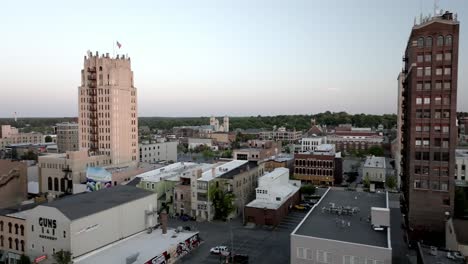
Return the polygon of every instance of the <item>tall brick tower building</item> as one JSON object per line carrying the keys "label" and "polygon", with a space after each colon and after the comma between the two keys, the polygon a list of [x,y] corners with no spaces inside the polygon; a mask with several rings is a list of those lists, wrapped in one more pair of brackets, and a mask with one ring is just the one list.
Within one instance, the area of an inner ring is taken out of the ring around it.
{"label": "tall brick tower building", "polygon": [[456,117],[459,37],[459,22],[454,14],[446,12],[432,17],[425,18],[413,26],[406,49],[404,57],[402,100],[402,122],[401,135],[402,141],[401,160],[401,173],[404,196],[404,204],[408,226],[413,238],[421,238],[428,234],[443,233],[445,224],[445,218],[453,213],[454,201],[454,184],[455,150],[457,139]]}
{"label": "tall brick tower building", "polygon": [[137,91],[133,84],[133,75],[130,58],[118,55],[114,58],[111,58],[108,53],[99,57],[98,52],[94,55],[89,52],[84,58],[84,64],[81,74],[81,85],[78,90],[79,100],[79,139],[80,149],[88,149],[92,154],[101,155],[108,155],[112,165],[136,165],[138,160],[138,129],[137,106]]}

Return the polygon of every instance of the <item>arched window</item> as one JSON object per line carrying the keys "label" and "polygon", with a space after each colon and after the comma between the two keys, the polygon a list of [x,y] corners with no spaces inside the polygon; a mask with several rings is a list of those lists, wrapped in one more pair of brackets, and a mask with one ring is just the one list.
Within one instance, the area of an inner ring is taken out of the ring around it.
{"label": "arched window", "polygon": [[52,182],[52,178],[50,177],[48,177],[48,188],[49,192],[51,190],[53,190]]}
{"label": "arched window", "polygon": [[445,45],[448,46],[452,46],[452,37],[451,35],[447,35],[445,39]]}
{"label": "arched window", "polygon": [[54,178],[54,189],[55,191],[59,191],[59,187],[58,178]]}
{"label": "arched window", "polygon": [[9,221],[8,225],[9,229],[9,233],[12,233],[12,225]]}
{"label": "arched window", "polygon": [[24,240],[22,240],[20,241],[21,247],[21,251],[24,252]]}
{"label": "arched window", "polygon": [[3,221],[0,221],[0,232],[3,232],[3,223],[4,225]]}
{"label": "arched window", "polygon": [[20,225],[20,232],[21,236],[24,236],[24,226],[22,225]]}
{"label": "arched window", "polygon": [[441,35],[437,37],[437,46],[443,46],[444,44],[444,37]]}
{"label": "arched window", "polygon": [[9,244],[9,248],[12,249],[12,239],[10,236],[8,239]]}
{"label": "arched window", "polygon": [[4,247],[4,237],[2,236],[0,236],[0,247]]}
{"label": "arched window", "polygon": [[432,47],[432,43],[433,41],[432,37],[427,37],[425,40],[425,46],[428,47]]}
{"label": "arched window", "polygon": [[424,45],[424,38],[422,37],[420,37],[417,42],[418,47],[423,47]]}
{"label": "arched window", "polygon": [[15,250],[17,250],[18,252],[19,248],[19,241],[16,237],[15,242]]}
{"label": "arched window", "polygon": [[15,233],[17,236],[18,232],[18,228],[19,228],[18,224],[16,224],[14,225],[15,229]]}

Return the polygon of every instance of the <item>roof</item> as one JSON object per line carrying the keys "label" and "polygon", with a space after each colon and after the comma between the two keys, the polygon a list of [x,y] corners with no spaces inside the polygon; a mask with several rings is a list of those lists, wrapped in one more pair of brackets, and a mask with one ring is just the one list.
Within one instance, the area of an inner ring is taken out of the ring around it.
{"label": "roof", "polygon": [[135,177],[139,177],[143,181],[158,182],[163,179],[166,179],[174,177],[178,177],[183,176],[186,172],[197,169],[207,170],[207,169],[211,168],[212,164],[199,163],[201,164],[190,162],[177,162],[164,167],[155,169],[138,175]]}
{"label": "roof", "polygon": [[[184,242],[198,233],[199,232],[182,232],[176,233],[174,229],[168,229],[167,235],[163,235],[161,229],[158,229],[149,234],[145,231],[137,234],[129,238],[118,241],[109,245],[86,254],[73,260],[73,263],[80,264],[109,263],[120,264],[125,264],[128,257],[130,257],[136,253],[138,253],[137,261],[134,263],[146,263],[155,257],[162,254],[179,243]],[[177,257],[171,255],[171,259]]]}
{"label": "roof", "polygon": [[468,158],[468,149],[456,149],[456,153],[455,151],[456,157]]}
{"label": "roof", "polygon": [[237,175],[238,175],[244,171],[249,170],[253,168],[258,167],[258,165],[257,161],[244,161],[245,163],[240,165],[233,169],[221,175],[220,177],[226,179],[232,179]]}
{"label": "roof", "polygon": [[26,204],[21,205],[14,207],[4,208],[0,209],[0,215],[16,217],[17,218],[21,218],[26,219],[22,217],[24,215],[23,212],[30,210],[44,203],[28,203]]}
{"label": "roof", "polygon": [[197,179],[200,181],[210,181],[216,178],[229,173],[233,170],[243,165],[249,162],[245,160],[232,160],[232,161],[222,164],[219,166],[213,167],[212,170],[205,171],[200,178]]}
{"label": "roof", "polygon": [[[387,230],[381,231],[373,231],[371,224],[368,220],[371,214],[371,207],[379,207],[387,208],[387,199],[385,193],[371,193],[329,189],[321,199],[319,203],[314,206],[292,234],[333,240],[352,243],[361,244],[385,248],[389,247],[388,243]],[[357,207],[358,211],[352,215],[340,215],[331,213],[326,211],[326,208],[334,207],[346,207],[353,208]]]}
{"label": "roof", "polygon": [[[295,186],[291,184],[280,186],[275,186],[271,188],[268,188],[269,192],[279,195],[283,198],[281,201],[264,200],[256,199],[252,201],[248,204],[246,206],[248,207],[272,209],[277,209],[286,202],[287,202],[290,197],[294,195],[298,192],[300,188],[299,186]],[[264,188],[258,187],[262,190]]]}
{"label": "roof", "polygon": [[378,168],[385,169],[386,167],[386,161],[385,157],[368,156],[366,160],[364,166],[366,168]]}
{"label": "roof", "polygon": [[57,209],[62,212],[65,216],[71,220],[73,220],[88,216],[120,205],[146,197],[150,195],[154,195],[154,193],[140,188],[124,185],[118,185],[113,187],[103,189],[96,191],[66,196],[48,203],[43,204],[43,206],[52,207]]}
{"label": "roof", "polygon": [[460,219],[453,219],[453,224],[455,231],[456,236],[458,244],[468,245],[468,220]]}
{"label": "roof", "polygon": [[449,252],[452,256],[454,252],[443,249],[440,249],[426,245],[425,245],[418,243],[418,250],[420,255],[422,259],[420,263],[418,259],[418,263],[425,264],[461,264],[465,263],[464,259],[463,257],[459,258],[448,258],[447,255]]}

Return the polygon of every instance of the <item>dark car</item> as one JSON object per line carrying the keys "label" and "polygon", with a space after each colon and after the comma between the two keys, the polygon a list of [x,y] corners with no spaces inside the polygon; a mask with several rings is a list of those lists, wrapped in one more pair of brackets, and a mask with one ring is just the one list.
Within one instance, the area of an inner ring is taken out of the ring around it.
{"label": "dark car", "polygon": [[235,254],[233,257],[233,263],[238,264],[245,264],[249,263],[249,259],[248,255],[240,254]]}

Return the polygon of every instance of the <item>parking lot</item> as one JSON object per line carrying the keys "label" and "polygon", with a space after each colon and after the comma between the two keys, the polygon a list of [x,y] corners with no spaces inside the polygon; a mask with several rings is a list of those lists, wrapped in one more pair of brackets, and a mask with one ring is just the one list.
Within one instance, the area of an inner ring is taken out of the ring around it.
{"label": "parking lot", "polygon": [[171,219],[170,224],[172,227],[181,226],[190,226],[194,229],[198,230],[203,241],[200,247],[182,258],[179,263],[221,263],[220,256],[210,254],[210,248],[217,246],[228,246],[234,254],[244,254],[249,256],[249,263],[289,263],[290,259],[290,234],[303,218],[307,212],[305,211],[293,211],[276,227],[254,227],[244,226],[240,219],[235,219],[230,222],[223,222],[217,221],[196,223],[198,222],[182,222]]}

